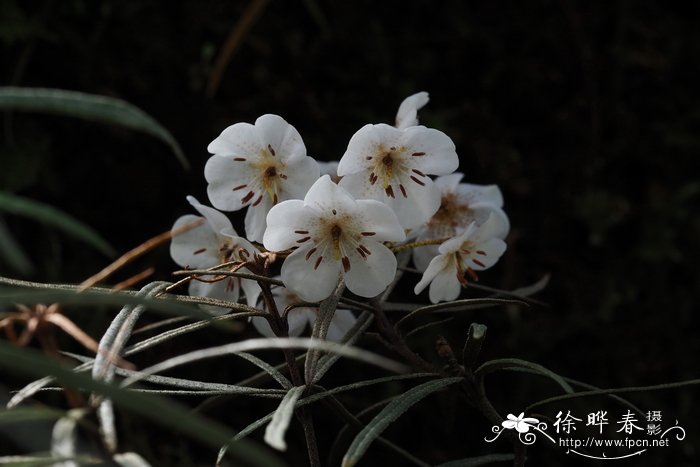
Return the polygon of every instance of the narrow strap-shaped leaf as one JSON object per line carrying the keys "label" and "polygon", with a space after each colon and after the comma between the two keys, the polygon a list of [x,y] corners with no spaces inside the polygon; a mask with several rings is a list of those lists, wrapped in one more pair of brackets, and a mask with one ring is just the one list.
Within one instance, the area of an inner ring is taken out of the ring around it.
{"label": "narrow strap-shaped leaf", "polygon": [[397,321],[396,326],[400,325],[404,322],[416,316],[429,313],[444,312],[446,311],[455,312],[463,311],[488,306],[509,305],[517,305],[528,306],[527,303],[521,300],[493,298],[475,298],[473,299],[465,299],[424,306],[413,310]]}
{"label": "narrow strap-shaped leaf", "polygon": [[149,463],[136,453],[132,452],[127,452],[113,455],[113,461],[121,467],[151,467]]}
{"label": "narrow strap-shaped leaf", "polygon": [[27,111],[70,116],[103,123],[118,125],[149,134],[158,138],[169,146],[184,168],[189,168],[189,164],[180,147],[172,135],[153,118],[137,107],[121,99],[66,90],[41,88],[7,87],[0,87],[0,109]]}
{"label": "narrow strap-shaped leaf", "polygon": [[[126,304],[139,305],[146,305],[150,310],[169,315],[178,315],[199,318],[212,318],[207,313],[198,308],[184,303],[180,300],[173,296],[161,297],[157,299],[140,297],[130,291],[111,291],[102,289],[94,290],[92,288],[80,293],[76,290],[66,290],[62,289],[44,290],[27,289],[18,287],[0,287],[0,306],[12,306],[17,303],[33,304],[38,303],[59,303],[67,305],[101,305],[122,306]],[[4,282],[5,278],[0,278],[0,282]]]}
{"label": "narrow strap-shaped leaf", "polygon": [[220,322],[260,315],[263,312],[242,312],[238,313],[233,313],[212,317],[199,321],[168,330],[138,342],[126,348],[123,355],[126,356],[141,352],[150,348],[168,341],[172,339],[207,327],[216,325]]}
{"label": "narrow strap-shaped leaf", "polygon": [[520,367],[529,369],[533,371],[548,377],[557,383],[565,392],[570,394],[574,392],[570,385],[559,375],[541,365],[531,362],[519,359],[509,358],[511,359],[497,359],[486,362],[477,369],[473,374],[478,378],[483,378],[486,374],[503,369],[516,368]]}
{"label": "narrow strap-shaped leaf", "polygon": [[371,352],[355,347],[348,347],[336,343],[306,338],[258,338],[197,350],[170,358],[160,363],[144,369],[122,382],[123,387],[134,383],[147,376],[185,364],[201,360],[254,350],[294,348],[311,349],[317,348],[326,351],[338,353],[346,357],[369,363],[385,369],[399,373],[404,371],[408,368],[403,364]]}
{"label": "narrow strap-shaped leaf", "polygon": [[[325,340],[327,335],[328,329],[336,311],[339,300],[345,288],[345,284],[341,281],[336,288],[333,294],[320,303],[319,308],[318,315],[314,323],[312,334],[312,339],[316,339]],[[310,349],[307,355],[304,366],[305,374],[305,380],[307,384],[311,384],[314,380],[316,369],[316,365],[320,356],[320,349]]]}
{"label": "narrow strap-shaped leaf", "polygon": [[485,335],[487,328],[484,324],[472,323],[469,328],[468,335],[463,348],[462,355],[462,359],[463,365],[466,369],[471,370],[477,361]]}
{"label": "narrow strap-shaped leaf", "polygon": [[[334,396],[329,396],[326,402],[346,423],[340,430],[330,448],[331,452],[329,455],[328,465],[337,465],[339,460],[340,452],[336,456],[334,451],[339,451],[339,444],[347,444],[344,439],[344,435],[352,436],[364,428],[365,424],[360,421],[360,417],[366,414],[377,410],[385,405],[395,398],[395,396],[379,401],[373,404],[354,415]],[[418,458],[414,456],[404,449],[381,436],[377,436],[377,442],[391,450],[410,464],[420,467],[429,467],[431,466]]]}
{"label": "narrow strap-shaped leaf", "polygon": [[[74,409],[67,412],[65,416],[58,420],[54,426],[52,431],[51,448],[51,454],[58,458],[71,458],[76,456],[76,443],[77,439],[76,432],[76,428],[79,421],[87,412],[85,409]],[[55,462],[54,467],[78,467],[78,463],[71,460],[60,462]]]}
{"label": "narrow strap-shaped leaf", "polygon": [[[223,425],[208,419],[168,399],[129,391],[111,384],[93,380],[89,375],[76,373],[62,364],[42,355],[36,350],[25,348],[18,348],[3,340],[0,340],[0,367],[5,367],[21,374],[34,375],[50,375],[65,385],[94,392],[112,400],[114,404],[153,421],[171,430],[185,434],[208,445],[217,448],[224,444],[228,444],[234,433]],[[244,443],[239,442],[230,446],[229,453],[243,464],[262,467],[281,467],[285,465],[280,459],[258,444],[248,441]]]}
{"label": "narrow strap-shaped leaf", "polygon": [[[351,346],[361,337],[372,322],[374,317],[372,313],[367,311],[363,311],[351,329],[347,333],[342,342],[343,345]],[[316,369],[314,373],[313,380],[314,384],[320,381],[330,368],[337,362],[341,355],[336,353],[332,353],[321,356],[316,365]]]}
{"label": "narrow strap-shaped leaf", "polygon": [[14,456],[0,456],[0,466],[7,467],[54,467],[60,465],[65,462],[69,462],[78,463],[82,466],[95,465],[100,465],[100,461],[93,456],[83,456],[61,457],[41,453],[41,454]]}
{"label": "narrow strap-shaped leaf", "polygon": [[30,273],[35,269],[27,255],[19,244],[11,234],[2,216],[0,216],[0,257],[2,257],[11,268],[20,273],[26,275]]}
{"label": "narrow strap-shaped leaf", "polygon": [[[125,305],[116,316],[100,340],[97,353],[92,370],[93,379],[102,379],[107,382],[111,382],[114,378],[115,370],[114,360],[121,355],[124,347],[132,332],[136,322],[145,309],[144,305]],[[97,413],[101,434],[107,448],[112,452],[117,450],[117,438],[113,406],[109,399],[99,401]],[[145,297],[152,297],[165,287],[168,283],[148,283],[138,294]]]}
{"label": "narrow strap-shaped leaf", "polygon": [[[155,375],[150,375],[142,380],[150,383],[176,387],[204,391],[218,391],[233,394],[265,394],[276,395],[286,393],[281,389],[264,389],[244,386],[219,383],[213,383],[195,380]],[[82,362],[95,362],[90,358],[68,352],[61,353]],[[121,368],[116,368],[116,374],[127,377],[135,374],[138,372]],[[236,356],[241,356],[245,355],[261,361],[263,361],[249,354],[240,353]],[[280,372],[276,369],[272,368],[273,372]],[[290,382],[290,385],[288,389],[292,387]]]}
{"label": "narrow strap-shaped leaf", "polygon": [[0,426],[21,422],[44,420],[54,420],[59,419],[65,415],[65,412],[41,406],[26,408],[19,408],[12,410],[6,410],[0,411]]}
{"label": "narrow strap-shaped leaf", "polygon": [[298,386],[290,389],[281,401],[270,422],[266,427],[264,439],[267,444],[280,451],[285,451],[287,446],[284,438],[293,414],[296,403],[304,391],[305,386]]}
{"label": "narrow strap-shaped leaf", "polygon": [[[112,321],[100,340],[99,345],[92,372],[94,379],[103,379],[107,381],[111,381],[114,374],[114,359],[121,355],[123,349],[132,332],[136,322],[145,309],[144,305],[138,305],[134,306],[127,304],[120,311]],[[169,284],[166,282],[155,282],[148,284],[141,289],[137,296],[151,298]]]}
{"label": "narrow strap-shaped leaf", "polygon": [[391,402],[376,416],[367,425],[355,438],[351,444],[343,459],[342,467],[352,467],[359,461],[374,440],[394,421],[404,414],[408,409],[427,396],[447,386],[461,381],[462,377],[452,377],[432,380],[410,389],[396,398]]}
{"label": "narrow strap-shaped leaf", "polygon": [[0,191],[0,211],[20,216],[26,217],[49,226],[56,228],[73,237],[95,248],[99,251],[108,256],[114,256],[115,252],[105,239],[99,235],[96,231],[87,225],[66,213],[59,210],[47,204],[5,192]]}
{"label": "narrow strap-shaped leaf", "polygon": [[271,376],[276,381],[285,389],[292,389],[293,385],[289,379],[285,377],[282,373],[273,367],[263,360],[249,353],[245,352],[240,352],[236,354],[236,355],[252,363],[257,366]]}
{"label": "narrow strap-shaped leaf", "polygon": [[[346,391],[382,383],[387,382],[410,379],[429,377],[433,377],[436,375],[429,373],[417,373],[415,374],[398,375],[387,377],[378,378],[371,380],[363,381],[347,385],[334,388],[323,392],[310,395],[298,401],[297,407],[304,406],[318,401],[330,396]],[[232,440],[235,442],[242,440],[257,429],[272,419],[274,413],[273,411],[253,422],[240,431]],[[228,450],[228,444],[220,449],[217,459],[217,467]]]}

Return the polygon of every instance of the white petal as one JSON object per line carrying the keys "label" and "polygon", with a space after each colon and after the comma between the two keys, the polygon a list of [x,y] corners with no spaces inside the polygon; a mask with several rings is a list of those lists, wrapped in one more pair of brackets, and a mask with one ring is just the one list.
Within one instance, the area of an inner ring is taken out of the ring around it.
{"label": "white petal", "polygon": [[257,156],[263,148],[260,144],[257,135],[257,131],[254,126],[248,123],[238,123],[228,127],[222,132],[220,136],[210,143],[207,149],[210,153],[222,156],[237,156],[244,157]]}
{"label": "white petal", "polygon": [[255,206],[249,205],[244,221],[246,236],[250,241],[261,242],[263,241],[265,231],[267,226],[266,219],[272,204],[272,202],[268,196],[264,196],[259,205]]}
{"label": "white petal", "polygon": [[508,234],[510,230],[510,223],[508,217],[502,209],[493,204],[487,203],[477,203],[470,206],[470,210],[472,211],[472,220],[478,224],[476,225],[483,225],[489,218],[490,215],[494,224],[491,234],[499,238],[504,239]]}
{"label": "white petal", "polygon": [[458,235],[449,239],[441,244],[439,247],[439,252],[444,255],[447,255],[456,252],[460,249],[462,245],[465,241],[470,240],[476,235],[478,228],[473,221],[465,230]]}
{"label": "white petal", "polygon": [[275,337],[275,335],[271,328],[267,319],[263,317],[254,316],[250,319],[253,325],[259,333],[266,337]]}
{"label": "white petal", "polygon": [[432,303],[437,303],[441,301],[451,301],[457,299],[461,291],[461,285],[457,276],[457,271],[455,267],[448,267],[439,272],[430,285],[429,292],[429,298]]}
{"label": "white petal", "polygon": [[500,208],[503,206],[503,197],[498,185],[480,185],[464,183],[457,185],[455,190],[460,196],[471,204],[476,203],[488,203],[493,204]]}
{"label": "white petal", "polygon": [[304,198],[304,205],[311,207],[321,212],[329,213],[333,209],[343,213],[354,213],[358,209],[354,198],[344,189],[332,182],[328,175],[324,175],[317,180],[311,187]]}
{"label": "white petal", "polygon": [[303,199],[312,185],[319,179],[320,173],[319,165],[313,158],[305,156],[306,157],[297,158],[287,162],[285,174],[288,178],[282,183],[283,191],[281,195],[280,201],[288,199]]}
{"label": "white petal", "polygon": [[389,199],[386,195],[380,183],[370,184],[368,181],[368,172],[366,171],[344,175],[338,183],[338,185],[349,193],[356,199],[372,199],[382,201]]}
{"label": "white petal", "polygon": [[[479,255],[472,252],[472,255],[464,259],[468,266],[475,270],[484,270],[489,268],[495,264],[506,249],[506,245],[504,241],[498,238],[493,238],[486,242],[477,244],[477,248],[481,251],[485,253],[485,255]],[[480,264],[475,263],[475,260],[479,262]]]}
{"label": "white petal", "polygon": [[239,256],[239,250],[244,249],[248,253],[248,257],[251,257],[259,253],[259,250],[251,243],[246,239],[235,234],[235,230],[234,232],[233,229],[227,230],[225,229],[220,232],[220,237],[224,239],[224,241],[230,245],[230,246],[235,247],[234,252],[234,256],[235,260],[244,259]]}
{"label": "white petal", "polygon": [[517,422],[512,420],[507,420],[502,422],[502,426],[507,429],[511,429],[515,428]]}
{"label": "white petal", "polygon": [[236,211],[255,201],[255,197],[251,197],[246,203],[242,201],[249,191],[248,186],[258,174],[258,169],[247,162],[235,161],[229,157],[223,157],[215,155],[209,158],[205,166],[205,178],[208,182],[207,193],[212,205],[218,209],[229,211]]}
{"label": "white petal", "polygon": [[439,253],[438,248],[440,247],[437,245],[427,245],[414,248],[412,255],[413,261],[416,268],[417,269],[422,272],[426,270],[429,264]]}
{"label": "white petal", "polygon": [[325,258],[319,263],[318,267],[314,268],[316,262],[315,257],[307,262],[306,255],[310,247],[300,248],[288,256],[282,266],[281,271],[282,280],[287,287],[305,301],[314,302],[320,301],[328,297],[333,291],[338,283],[340,275],[340,263],[330,258]]}
{"label": "white petal", "polygon": [[488,219],[474,232],[473,241],[477,242],[482,242],[490,239],[494,237],[498,238],[502,238],[501,235],[504,227],[502,218],[492,212]]}
{"label": "white petal", "polygon": [[[217,235],[205,221],[203,224],[199,226],[173,237],[170,246],[170,252],[171,256],[176,263],[182,267],[198,269],[211,267],[217,265],[219,262],[218,254],[219,244]],[[173,231],[180,228],[185,225],[204,220],[202,217],[191,215],[186,215],[177,219],[172,228]]]}
{"label": "white petal", "polygon": [[349,257],[351,267],[349,271],[345,272],[345,281],[348,289],[355,294],[364,297],[373,297],[384,291],[394,278],[397,266],[397,261],[395,255],[386,247],[380,243],[376,242],[368,242],[364,245],[370,250],[371,254],[366,255],[366,258],[361,257],[357,252],[353,252]]}
{"label": "white petal", "polygon": [[218,234],[224,231],[230,232],[234,235],[237,235],[228,217],[219,211],[210,207],[203,205],[197,201],[195,197],[188,195],[187,200],[202,216],[204,216],[214,232]]}
{"label": "white petal", "polygon": [[255,307],[259,298],[261,291],[260,287],[257,282],[247,279],[241,279],[241,288],[243,289],[248,306]]}
{"label": "white petal", "polygon": [[407,182],[405,186],[407,198],[395,189],[395,198],[389,197],[379,183],[371,184],[367,181],[366,173],[359,173],[344,176],[339,182],[339,186],[345,189],[357,199],[372,199],[380,201],[386,204],[393,210],[401,225],[405,229],[413,229],[421,226],[428,221],[439,208],[441,200],[440,192],[430,179],[426,177],[422,179],[424,183],[423,187],[412,181]]}
{"label": "white petal", "polygon": [[[206,297],[237,302],[239,295],[239,287],[236,278],[228,278],[212,283],[207,283],[194,280],[190,281],[188,290],[191,296]],[[230,309],[206,305],[200,305],[201,308],[213,314],[219,315],[227,313]]]}
{"label": "white petal", "polygon": [[440,206],[441,202],[441,195],[439,190],[429,178],[423,178],[424,186],[411,182],[405,186],[407,197],[397,194],[395,198],[389,198],[384,194],[386,202],[395,212],[402,226],[406,229],[418,228],[424,224],[436,213]]}
{"label": "white petal", "polygon": [[366,124],[351,137],[346,151],[339,161],[338,170],[338,175],[343,176],[364,171],[369,167],[369,163],[366,158],[370,156],[374,156],[384,147],[398,146],[402,132],[391,126],[384,124],[376,124],[378,125]]}
{"label": "white petal", "polygon": [[288,315],[289,335],[292,336],[298,336],[302,334],[307,327],[307,326],[312,327],[317,317],[317,313],[316,311],[306,307],[292,309]]}
{"label": "white petal", "polygon": [[427,174],[442,175],[447,175],[458,169],[459,161],[455,146],[451,139],[444,133],[435,129],[416,126],[404,130],[403,144],[410,149],[411,154],[422,152],[426,154],[422,156],[406,156],[410,158],[411,166]]}
{"label": "white petal", "polygon": [[417,116],[417,112],[429,102],[429,94],[426,92],[419,92],[408,97],[400,104],[396,117],[396,127],[399,129],[403,129],[410,126],[414,126],[418,124]]}
{"label": "white petal", "polygon": [[295,241],[299,238],[293,234],[295,230],[307,230],[315,228],[320,214],[311,208],[305,206],[302,200],[288,200],[277,204],[270,209],[267,216],[267,227],[264,233],[263,242],[266,249],[273,251],[282,251],[299,245]]}
{"label": "white petal", "polygon": [[341,342],[343,338],[352,327],[353,327],[357,320],[353,313],[349,310],[341,309],[337,309],[329,326],[327,336],[326,335],[327,340],[335,342]]}
{"label": "white petal", "polygon": [[357,214],[358,222],[361,226],[361,230],[365,232],[374,232],[377,234],[371,238],[378,241],[401,241],[405,240],[405,233],[398,220],[396,215],[392,209],[384,203],[374,200],[357,200],[358,213]]}
{"label": "white petal", "polygon": [[414,293],[417,294],[421,293],[434,279],[439,273],[449,265],[450,259],[447,255],[439,255],[432,259],[422,276],[421,279],[414,288]]}
{"label": "white petal", "polygon": [[256,120],[255,125],[261,146],[267,149],[269,145],[275,152],[275,157],[279,157],[284,160],[286,159],[306,156],[306,149],[302,139],[297,130],[280,116],[272,114],[265,114]]}
{"label": "white petal", "polygon": [[459,183],[464,175],[460,172],[456,172],[451,174],[438,177],[434,180],[435,183],[440,189],[443,194],[457,191],[457,187],[461,184]]}

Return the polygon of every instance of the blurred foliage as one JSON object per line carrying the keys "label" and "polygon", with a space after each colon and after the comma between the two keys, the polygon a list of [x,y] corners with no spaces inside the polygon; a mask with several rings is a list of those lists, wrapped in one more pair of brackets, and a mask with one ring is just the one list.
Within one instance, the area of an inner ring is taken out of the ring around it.
{"label": "blurred foliage", "polygon": [[[549,271],[553,279],[542,297],[551,307],[506,313],[480,312],[422,334],[415,348],[429,354],[439,331],[458,349],[472,320],[489,325],[484,357],[518,356],[544,365],[560,373],[604,387],[659,383],[697,377],[699,276],[700,122],[700,35],[697,30],[700,4],[585,0],[397,2],[321,0],[270,1],[229,60],[214,96],[204,95],[223,44],[250,3],[246,1],[173,2],[101,0],[0,0],[0,85],[60,88],[121,98],[146,111],[172,133],[194,167],[186,173],[159,142],[127,130],[52,116],[5,113],[0,124],[0,189],[56,206],[95,228],[120,252],[170,227],[176,217],[189,211],[184,199],[188,193],[206,199],[202,168],[207,158],[206,145],[228,125],[276,112],[298,128],[312,157],[338,160],[352,134],[366,122],[391,122],[399,102],[410,93],[426,89],[432,100],[420,115],[422,123],[445,131],[456,143],[466,181],[497,184],[502,188],[513,227],[507,255],[497,268],[482,276],[482,282],[509,289],[531,283]],[[18,217],[5,220],[36,266],[34,280],[80,281],[105,265],[101,256]],[[473,454],[485,447],[481,440],[488,427],[477,425],[469,432],[451,433],[447,400],[443,420],[417,410],[420,427],[405,422],[386,433],[438,462]],[[690,389],[637,396],[637,404],[664,410],[685,425],[690,437],[700,437],[697,408]],[[515,412],[542,392],[537,383],[518,379],[516,386],[494,377],[495,405]],[[689,466],[697,449],[688,438],[682,448],[665,450],[663,463]],[[163,248],[147,259],[164,279],[173,266]],[[360,393],[349,405],[358,411],[379,395]],[[465,452],[443,452],[450,440],[462,440]],[[180,455],[175,447],[149,446],[152,453]],[[126,419],[125,426],[138,430],[135,420]],[[207,368],[224,379],[227,371]],[[304,455],[292,448],[290,458]],[[128,446],[142,453],[145,446]]]}

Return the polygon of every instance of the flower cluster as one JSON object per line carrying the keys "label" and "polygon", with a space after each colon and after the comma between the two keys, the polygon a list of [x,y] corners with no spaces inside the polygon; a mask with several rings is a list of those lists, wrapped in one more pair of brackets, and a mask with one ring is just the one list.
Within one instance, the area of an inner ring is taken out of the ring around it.
{"label": "flower cluster", "polygon": [[[316,318],[313,304],[329,297],[341,282],[355,295],[370,298],[381,294],[394,279],[397,271],[396,251],[412,248],[414,267],[423,274],[413,290],[418,294],[428,287],[430,302],[455,300],[468,280],[477,280],[476,272],[493,266],[506,249],[505,238],[511,226],[502,208],[503,198],[497,186],[462,183],[463,174],[457,172],[459,160],[454,143],[444,132],[418,124],[417,113],[430,100],[424,91],[405,98],[399,108],[394,126],[382,123],[364,125],[350,138],[346,151],[338,161],[318,162],[307,155],[303,140],[295,128],[278,115],[262,115],[253,124],[237,123],[227,128],[207,147],[211,155],[204,169],[208,196],[213,208],[198,203],[192,196],[187,199],[201,216],[185,215],[176,221],[172,232],[191,224],[188,232],[172,237],[171,254],[176,263],[186,268],[210,268],[226,262],[256,272],[252,265],[284,258],[280,274],[283,285],[271,290],[278,310],[303,301],[306,306],[289,308],[289,334],[297,335]],[[257,306],[262,290],[254,280],[227,275],[223,280],[191,280],[189,294],[238,301],[242,291],[249,306]],[[337,310],[328,338],[339,341],[355,320],[349,310]],[[219,211],[237,211],[245,208],[245,238],[237,235],[226,215]],[[260,333],[271,335],[270,326],[264,319],[253,320]]]}

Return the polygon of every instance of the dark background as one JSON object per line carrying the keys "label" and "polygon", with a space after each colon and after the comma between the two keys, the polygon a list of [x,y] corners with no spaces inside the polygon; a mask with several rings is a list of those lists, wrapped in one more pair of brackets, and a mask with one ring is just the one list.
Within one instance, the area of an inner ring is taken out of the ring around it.
{"label": "dark background", "polygon": [[[214,65],[229,34],[252,2],[64,1],[0,0],[0,84],[60,88],[118,97],[140,107],[168,128],[185,150],[193,169],[185,172],[162,142],[132,131],[73,119],[22,113],[4,114],[0,144],[0,188],[56,206],[97,229],[120,253],[169,228],[177,217],[190,211],[184,196],[191,194],[206,202],[204,171],[207,144],[228,125],[272,112],[281,115],[301,132],[310,155],[320,160],[339,159],[353,133],[366,123],[392,122],[401,99],[414,92],[428,90],[432,100],[420,113],[421,123],[445,132],[455,140],[466,182],[499,184],[512,225],[506,256],[481,278],[484,284],[509,289],[531,284],[549,272],[552,282],[538,297],[550,306],[518,310],[494,309],[463,317],[416,340],[415,347],[430,359],[436,334],[441,332],[459,351],[471,320],[490,327],[482,359],[512,357],[534,361],[564,375],[604,388],[667,383],[700,377],[697,301],[700,173],[697,161],[700,148],[700,36],[697,30],[700,7],[653,1],[432,1],[396,2],[300,0],[260,2],[261,12],[225,65],[219,85],[213,85]],[[388,436],[433,463],[510,447],[481,442],[490,427],[463,403],[451,417],[432,417],[437,401],[429,399],[425,409],[398,421]],[[38,267],[29,280],[78,282],[108,264],[110,260],[62,234],[25,219],[6,216],[11,230]],[[635,465],[695,465],[700,428],[696,386],[630,395],[644,410],[663,410],[669,426],[676,418],[689,434],[685,441],[644,455]],[[498,411],[517,414],[529,403],[555,394],[557,389],[535,376],[503,374],[488,381]],[[157,267],[156,277],[167,279],[175,266],[163,247],[115,279],[127,277],[149,264]],[[188,448],[158,450],[127,437],[129,443],[168,464],[188,464]],[[542,448],[530,450],[535,465],[557,465],[574,459]],[[566,406],[583,414],[609,404],[598,397]],[[355,412],[379,398],[370,391],[345,399]],[[72,317],[98,332],[107,325],[104,315],[88,318],[78,313]],[[339,425],[318,415],[331,429],[321,435],[323,456]],[[373,374],[367,367],[349,364],[357,381]],[[288,455],[294,465],[304,464],[303,449],[294,447]],[[215,368],[219,381],[233,382],[241,378]],[[159,434],[143,425],[143,432],[157,443]],[[379,447],[373,459],[393,458]],[[270,407],[246,409],[260,417]],[[224,418],[238,430],[247,422]],[[557,411],[546,406],[541,412],[552,417]],[[0,264],[2,275],[17,274]]]}

